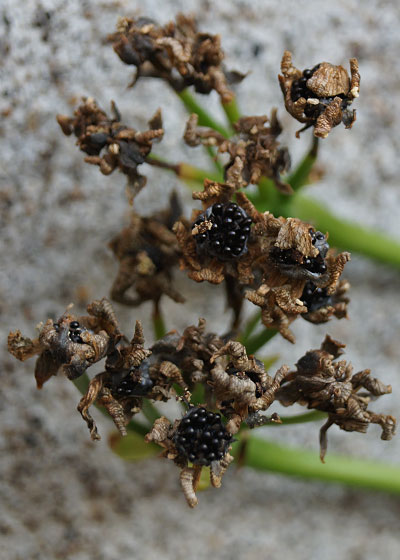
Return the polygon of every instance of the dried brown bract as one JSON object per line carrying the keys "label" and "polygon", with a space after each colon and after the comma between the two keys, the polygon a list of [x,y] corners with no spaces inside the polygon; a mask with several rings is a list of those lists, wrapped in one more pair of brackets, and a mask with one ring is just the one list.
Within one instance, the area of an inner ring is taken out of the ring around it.
{"label": "dried brown bract", "polygon": [[196,492],[203,466],[210,466],[210,479],[212,486],[217,488],[221,486],[221,479],[229,465],[233,461],[233,457],[229,454],[232,437],[228,429],[223,425],[220,415],[201,407],[191,407],[181,420],[176,420],[172,426],[167,418],[163,417],[156,420],[152,429],[145,437],[147,442],[155,442],[165,449],[161,455],[172,460],[181,468],[180,480],[183,492],[189,506],[194,508],[198,503]]}
{"label": "dried brown bract", "polygon": [[345,345],[327,336],[322,344],[320,349],[307,352],[296,364],[297,370],[291,373],[290,381],[278,391],[277,398],[284,406],[288,406],[296,402],[321,411],[328,412],[328,420],[320,431],[321,458],[323,462],[327,447],[327,431],[331,425],[336,424],[343,430],[365,433],[370,423],[379,424],[382,429],[381,439],[390,440],[395,433],[396,421],[393,416],[374,413],[368,409],[369,402],[374,398],[384,394],[391,393],[391,387],[385,385],[377,379],[370,376],[370,370],[364,370],[354,374],[352,365],[344,360],[335,361],[343,352]]}
{"label": "dried brown bract", "polygon": [[324,138],[328,135],[332,128],[343,122],[346,128],[351,128],[355,120],[355,112],[348,109],[354,99],[359,96],[360,76],[358,68],[358,61],[354,58],[350,59],[350,66],[351,78],[343,66],[336,66],[326,62],[322,62],[311,69],[300,70],[292,65],[292,55],[289,51],[285,51],[281,63],[281,71],[283,75],[278,76],[287,111],[295,118],[306,125],[302,130],[314,125],[314,136]]}
{"label": "dried brown bract", "polygon": [[[119,270],[111,290],[111,298],[126,305],[137,306],[148,300],[152,300],[157,308],[162,295],[166,295],[175,301],[181,303],[185,301],[182,295],[173,286],[172,271],[178,263],[180,252],[176,238],[172,230],[172,226],[181,214],[181,208],[177,196],[173,194],[170,200],[169,208],[149,217],[142,217],[132,210],[130,224],[126,227],[108,244],[119,261]],[[127,293],[132,287],[137,295],[133,297]]]}
{"label": "dried brown bract", "polygon": [[267,116],[260,116],[242,117],[233,125],[237,136],[229,140],[216,131],[198,126],[198,118],[197,114],[192,114],[187,123],[184,138],[186,143],[191,146],[197,146],[201,144],[208,146],[217,146],[220,153],[228,153],[230,158],[225,167],[225,181],[235,191],[250,184],[258,184],[262,176],[271,178],[279,190],[287,194],[292,192],[291,186],[281,180],[280,175],[288,171],[290,164],[290,157],[287,147],[280,147],[277,138],[282,130],[276,114],[276,110],[273,110],[269,122]]}
{"label": "dried brown bract", "polygon": [[133,84],[141,77],[156,77],[164,79],[177,91],[182,91],[185,87],[193,86],[198,93],[207,94],[213,90],[217,91],[224,103],[228,103],[234,97],[229,88],[229,83],[235,83],[242,80],[245,76],[237,72],[227,72],[224,68],[222,63],[224,56],[220,43],[220,36],[199,32],[195,21],[192,17],[178,14],[175,22],[171,21],[164,26],[160,26],[148,18],[121,18],[118,24],[117,32],[110,36],[115,51],[124,63],[136,66],[137,70]]}
{"label": "dried brown bract", "polygon": [[110,103],[114,117],[108,117],[104,111],[100,109],[92,98],[83,98],[83,103],[74,111],[74,118],[58,114],[57,119],[65,135],[74,134],[77,138],[77,144],[81,150],[89,155],[84,159],[87,163],[98,165],[102,174],[109,175],[117,168],[128,177],[132,199],[146,183],[146,178],[140,175],[137,170],[138,166],[146,161],[146,157],[150,154],[153,142],[158,141],[163,137],[164,131],[162,127],[161,114],[159,110],[149,122],[150,129],[144,132],[140,132],[121,123],[121,116],[114,102]]}
{"label": "dried brown bract", "polygon": [[[252,356],[248,357],[245,348],[240,342],[229,341],[216,352],[210,360],[215,364],[211,372],[211,384],[216,401],[216,405],[229,420],[227,426],[228,431],[233,434],[238,432],[242,422],[252,415],[252,423],[254,423],[260,411],[266,411],[274,400],[282,382],[288,376],[289,368],[283,365],[277,372],[274,378],[270,377],[261,362]],[[275,416],[272,421],[279,422],[279,417]]]}
{"label": "dried brown bract", "polygon": [[38,388],[41,388],[50,377],[57,374],[60,367],[69,379],[75,379],[83,374],[87,368],[102,359],[119,340],[122,336],[113,310],[109,302],[105,298],[95,301],[87,307],[89,316],[75,316],[69,312],[71,305],[57,321],[50,319],[38,326],[39,332],[38,338],[33,340],[22,336],[19,330],[10,333],[8,339],[8,350],[18,359],[23,361],[35,355],[40,355],[36,361],[35,376]]}

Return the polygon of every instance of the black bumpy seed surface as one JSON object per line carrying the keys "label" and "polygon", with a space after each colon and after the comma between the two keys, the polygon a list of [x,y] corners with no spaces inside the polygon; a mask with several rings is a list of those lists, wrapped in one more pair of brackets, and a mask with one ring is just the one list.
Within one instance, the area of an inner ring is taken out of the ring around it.
{"label": "black bumpy seed surface", "polygon": [[71,341],[74,342],[83,344],[83,341],[80,335],[82,334],[82,330],[78,321],[71,321],[69,325],[69,330],[70,328],[68,335]]}
{"label": "black bumpy seed surface", "polygon": [[313,312],[332,304],[332,297],[327,294],[327,288],[320,288],[316,286],[309,280],[305,285],[302,295],[300,299],[306,305],[308,312]]}
{"label": "black bumpy seed surface", "polygon": [[[112,389],[113,395],[120,398],[137,397],[144,396],[150,392],[154,384],[153,380],[151,379],[147,362],[143,362],[138,368],[132,368],[127,376],[122,379],[119,384]],[[134,380],[131,374],[139,370],[140,374],[140,380],[138,381]]]}
{"label": "black bumpy seed surface", "polygon": [[202,407],[191,407],[182,419],[173,437],[173,441],[179,454],[194,464],[198,465],[207,466],[216,460],[221,460],[227,452],[232,439],[221,420],[220,415],[209,411]]}
{"label": "black bumpy seed surface", "polygon": [[196,219],[192,227],[198,226],[206,221],[211,222],[212,227],[206,231],[198,234],[194,236],[196,243],[197,251],[201,254],[206,254],[217,258],[221,260],[226,260],[238,258],[247,252],[247,243],[250,233],[252,221],[243,209],[235,203],[231,202],[226,204],[217,203],[210,207]]}

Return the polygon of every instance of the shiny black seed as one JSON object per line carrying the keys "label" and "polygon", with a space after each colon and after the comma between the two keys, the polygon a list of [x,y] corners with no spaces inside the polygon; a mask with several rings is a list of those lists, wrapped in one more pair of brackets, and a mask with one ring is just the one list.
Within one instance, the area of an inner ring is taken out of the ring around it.
{"label": "shiny black seed", "polygon": [[184,418],[182,421],[183,424],[189,424],[191,423],[191,419],[189,418]]}
{"label": "shiny black seed", "polygon": [[207,458],[210,462],[214,460],[215,460],[216,456],[214,453],[210,453]]}
{"label": "shiny black seed", "polygon": [[195,431],[193,427],[189,426],[186,430],[186,432],[185,433],[190,436],[190,435],[194,434]]}
{"label": "shiny black seed", "polygon": [[71,329],[75,329],[79,328],[80,325],[78,321],[74,321],[70,322],[69,326]]}
{"label": "shiny black seed", "polygon": [[314,72],[310,69],[306,69],[303,72],[304,79],[305,77],[307,81],[312,75],[313,73]]}
{"label": "shiny black seed", "polygon": [[213,205],[212,210],[214,214],[221,214],[223,210],[223,205],[218,203],[217,203]]}
{"label": "shiny black seed", "polygon": [[203,432],[203,438],[206,439],[210,439],[211,437],[211,433],[210,431],[207,431]]}
{"label": "shiny black seed", "polygon": [[305,285],[302,295],[300,299],[306,305],[308,312],[313,312],[332,304],[332,297],[327,294],[327,288],[320,288],[316,286],[310,281]]}
{"label": "shiny black seed", "polygon": [[189,460],[193,462],[196,458],[196,455],[192,453],[188,455]]}
{"label": "shiny black seed", "polygon": [[212,439],[211,444],[214,446],[218,446],[220,442],[221,441],[217,438],[213,438],[215,439]]}
{"label": "shiny black seed", "polygon": [[301,87],[302,87],[306,86],[307,78],[305,77],[301,77],[303,78],[300,78],[298,82]]}

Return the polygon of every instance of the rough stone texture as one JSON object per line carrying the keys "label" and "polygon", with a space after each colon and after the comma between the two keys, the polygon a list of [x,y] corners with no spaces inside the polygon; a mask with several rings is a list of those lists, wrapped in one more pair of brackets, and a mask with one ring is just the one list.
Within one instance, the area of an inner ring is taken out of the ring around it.
{"label": "rough stone texture", "polygon": [[[360,99],[356,102],[357,122],[351,132],[338,126],[322,144],[320,165],[326,176],[309,190],[338,213],[399,237],[399,112],[400,66],[399,5],[376,0],[366,3],[354,0],[333,3],[253,0],[215,2],[187,0],[142,1],[2,1],[0,8],[0,109],[1,113],[0,200],[1,246],[0,299],[2,354],[0,371],[3,399],[0,404],[1,427],[0,530],[2,537],[1,559],[11,560],[156,558],[175,559],[223,558],[250,560],[258,558],[332,559],[369,560],[384,556],[386,560],[398,559],[399,498],[242,470],[228,472],[221,489],[201,494],[198,509],[189,512],[178,487],[178,471],[165,460],[125,464],[110,452],[105,439],[93,445],[75,408],[79,397],[74,386],[61,377],[50,381],[40,393],[34,388],[33,363],[21,364],[5,353],[4,342],[10,328],[34,335],[32,326],[50,315],[57,316],[71,300],[79,304],[106,294],[117,267],[105,243],[118,231],[127,212],[123,176],[102,177],[97,169],[85,165],[72,140],[61,135],[54,117],[57,112],[69,114],[81,95],[92,95],[105,109],[114,98],[127,122],[140,129],[159,106],[163,107],[166,137],[156,151],[170,158],[203,161],[200,151],[182,146],[185,113],[172,92],[158,82],[141,81],[133,91],[126,88],[132,73],[103,41],[120,15],[142,13],[165,22],[181,9],[198,14],[202,29],[221,33],[229,67],[252,72],[238,89],[240,104],[246,114],[263,114],[277,105],[285,127],[284,139],[297,162],[310,140],[307,132],[301,142],[293,137],[298,124],[285,114],[276,76],[283,49],[292,49],[297,66],[308,67],[322,60],[345,64],[350,56],[359,56],[362,78]],[[347,355],[358,369],[368,367],[394,388],[392,396],[382,398],[375,409],[398,413],[400,348],[399,273],[354,256],[346,274],[352,285],[351,320],[317,327],[300,320],[293,326],[298,342],[295,347],[278,338],[264,352],[281,354],[280,361],[292,365],[305,350],[318,346],[326,331],[348,344]],[[203,314],[215,330],[224,328],[223,298],[218,287],[195,286],[180,274],[179,285],[192,301],[188,310],[166,301],[164,307],[172,327],[181,328]],[[331,430],[329,450],[400,463],[400,439],[382,443],[374,426],[366,436]],[[138,207],[146,214],[165,204],[172,188],[179,188],[187,205],[191,196],[169,175],[148,169],[148,186],[138,199]],[[271,438],[317,450],[317,424],[263,431]],[[135,317],[144,320],[147,337],[152,340],[147,304],[135,312],[116,306],[125,328],[131,331]],[[106,436],[112,427],[99,417],[100,431]],[[218,114],[217,96],[203,99]]]}

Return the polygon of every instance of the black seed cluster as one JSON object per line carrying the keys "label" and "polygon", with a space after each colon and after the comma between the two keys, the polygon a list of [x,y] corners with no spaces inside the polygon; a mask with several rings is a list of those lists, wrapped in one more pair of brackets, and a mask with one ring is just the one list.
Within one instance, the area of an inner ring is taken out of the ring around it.
{"label": "black seed cluster", "polygon": [[192,407],[182,419],[176,432],[173,437],[173,441],[179,453],[191,462],[198,465],[210,465],[213,461],[222,459],[227,452],[232,439],[231,435],[227,431],[223,423],[219,414],[207,411],[204,407]]}
{"label": "black seed cluster", "polygon": [[295,102],[302,97],[306,99],[311,97],[316,97],[312,91],[307,88],[307,82],[309,78],[311,78],[314,73],[319,67],[319,64],[311,69],[304,69],[302,77],[292,83],[291,88],[291,98],[293,102]]}
{"label": "black seed cluster", "polygon": [[[151,390],[154,384],[154,383],[150,376],[148,364],[144,363],[138,368],[132,368],[127,376],[123,378],[121,382],[115,387],[112,390],[113,395],[120,398],[139,397],[147,395]],[[131,374],[140,370],[140,380],[138,381],[134,380]]]}
{"label": "black seed cluster", "polygon": [[305,286],[302,295],[300,299],[306,305],[308,312],[313,312],[332,304],[332,297],[327,294],[327,288],[320,288],[316,286],[310,281],[308,281]]}
{"label": "black seed cluster", "polygon": [[318,249],[319,253],[316,257],[305,257],[300,263],[300,254],[298,251],[291,249],[280,249],[274,246],[271,252],[271,257],[279,264],[294,266],[301,266],[310,272],[318,274],[324,274],[327,270],[325,259],[329,246],[326,240],[326,236],[320,232],[310,229],[309,233],[312,239],[312,244]]}
{"label": "black seed cluster", "polygon": [[203,233],[200,233],[194,236],[198,252],[213,256],[222,260],[227,260],[237,258],[241,256],[247,252],[247,243],[250,233],[252,221],[243,209],[235,203],[231,202],[226,204],[217,203],[210,207],[196,219],[192,227],[197,226],[206,221],[212,222],[212,228]]}
{"label": "black seed cluster", "polygon": [[71,321],[69,325],[69,331],[68,335],[71,341],[74,342],[83,344],[83,341],[80,335],[82,334],[82,330],[78,321]]}

